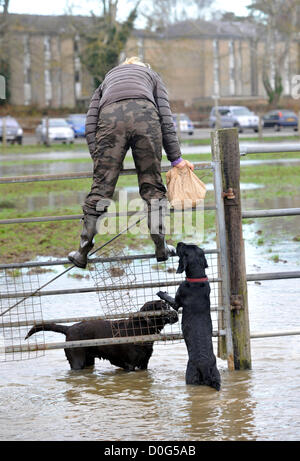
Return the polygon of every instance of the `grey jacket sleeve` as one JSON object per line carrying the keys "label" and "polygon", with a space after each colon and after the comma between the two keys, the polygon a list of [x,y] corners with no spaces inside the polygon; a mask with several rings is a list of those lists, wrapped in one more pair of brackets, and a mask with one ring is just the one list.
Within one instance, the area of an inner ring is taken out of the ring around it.
{"label": "grey jacket sleeve", "polygon": [[92,97],[87,114],[85,127],[85,131],[86,139],[88,146],[90,154],[93,158],[96,146],[96,132],[98,120],[99,112],[99,106],[102,93],[101,84],[95,91]]}
{"label": "grey jacket sleeve", "polygon": [[163,145],[165,151],[168,159],[171,162],[173,162],[181,157],[180,147],[174,124],[169,102],[168,94],[165,86],[162,80],[159,75],[155,73],[156,80],[156,84],[155,88],[154,93],[155,100],[159,111],[161,122]]}

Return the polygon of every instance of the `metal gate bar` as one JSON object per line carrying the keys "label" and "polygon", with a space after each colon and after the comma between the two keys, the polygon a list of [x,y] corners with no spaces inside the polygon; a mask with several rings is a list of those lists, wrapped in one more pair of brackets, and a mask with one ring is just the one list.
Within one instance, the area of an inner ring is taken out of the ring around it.
{"label": "metal gate bar", "polygon": [[[0,270],[4,269],[23,268],[27,268],[47,266],[63,265],[67,264],[71,264],[67,258],[62,260],[49,261],[41,262],[30,262],[18,263],[0,264]],[[94,258],[90,258],[89,261],[91,263],[95,263],[100,262],[104,263],[109,262],[113,262],[133,260],[139,260],[155,258],[155,253],[151,254],[141,254],[124,256],[116,257],[108,257],[104,258],[102,257]],[[206,254],[218,254],[220,250],[216,249],[208,249],[203,252]]]}
{"label": "metal gate bar", "polygon": [[[87,179],[92,178],[94,172],[90,171],[90,172],[73,173],[65,174],[58,174],[54,175],[50,174],[46,175],[31,175],[12,177],[0,177],[0,184],[17,183],[23,183],[45,181],[67,180],[80,179]],[[211,169],[211,162],[194,162],[195,170],[204,170]],[[136,174],[135,168],[128,168],[120,171],[120,175],[132,175]],[[161,166],[161,172],[166,172],[171,168],[168,166]]]}
{"label": "metal gate bar", "polygon": [[279,209],[257,210],[251,210],[243,211],[242,214],[242,218],[257,218],[272,217],[289,216],[300,215],[300,208],[288,208],[284,209]]}
{"label": "metal gate bar", "polygon": [[224,312],[219,317],[219,321],[222,325],[225,324],[226,336],[225,334],[226,350],[228,369],[232,371],[234,370],[234,358],[233,341],[230,316],[230,278],[227,254],[227,242],[225,224],[225,215],[223,195],[223,190],[220,155],[219,154],[218,138],[215,136],[212,140],[212,150],[214,178],[214,187],[215,199],[217,210],[216,217],[217,235],[217,246],[220,252],[219,255],[219,268],[222,281],[221,286],[221,303],[224,307]]}
{"label": "metal gate bar", "polygon": [[[144,342],[176,340],[183,339],[182,333],[174,333],[172,334],[165,334],[143,335],[132,337],[128,336],[108,338],[103,338],[88,340],[82,340],[61,342],[55,343],[56,342],[41,344],[24,344],[2,347],[0,347],[0,353],[13,353],[43,350],[63,349],[67,348],[90,347],[111,345]],[[224,335],[225,331],[213,331],[212,336],[216,337]]]}
{"label": "metal gate bar", "polygon": [[[89,340],[75,341],[57,342],[41,344],[24,344],[12,346],[0,347],[0,354],[15,353],[33,351],[76,348],[81,347],[90,347],[123,344],[133,343],[132,337],[116,337],[112,338],[106,338]],[[175,333],[173,334],[161,334],[138,336],[134,337],[134,343],[140,342],[177,340],[184,339],[182,334]],[[281,337],[295,335],[300,335],[300,330],[284,330],[282,331],[251,333],[249,338],[256,339],[270,337]],[[215,337],[225,336],[226,332],[223,330],[218,331],[213,331],[212,336]]]}
{"label": "metal gate bar", "polygon": [[[51,222],[73,220],[79,220],[83,218],[83,214],[79,215],[73,215],[51,216],[36,217],[22,218],[13,218],[0,220],[0,225],[5,224],[22,224],[42,222]],[[130,211],[128,212],[116,212],[118,213],[108,212],[101,217],[106,218],[111,218],[116,217],[114,218],[122,217],[143,216],[145,213],[142,211]],[[205,211],[212,211],[216,210],[215,205],[207,205],[202,209]],[[169,209],[171,214],[177,213],[181,213],[183,210],[179,210]],[[195,207],[191,207],[188,211],[192,212],[199,210]]]}
{"label": "metal gate bar", "polygon": [[[77,289],[53,290],[41,291],[35,294],[35,292],[18,292],[2,295],[0,295],[0,299],[8,299],[31,296],[49,296],[67,294],[67,295],[74,294],[108,291],[114,291],[134,289],[174,286],[178,286],[182,281],[171,281],[169,282],[159,282],[140,284],[129,284],[120,286],[116,285],[109,287],[105,286],[101,287],[89,287]],[[253,274],[247,274],[247,281],[264,281],[288,279],[300,278],[300,271],[291,271],[289,272],[281,272]],[[213,278],[208,280],[211,283],[218,283],[222,282],[222,278]]]}
{"label": "metal gate bar", "polygon": [[[73,323],[85,321],[96,320],[109,320],[124,319],[126,314],[114,314],[112,315],[103,315],[84,317],[60,318],[56,319],[38,320],[32,320],[10,322],[6,322],[1,324],[1,328],[9,328],[25,326],[33,325],[41,323],[43,324],[56,323]],[[150,311],[144,312],[138,311],[140,312],[133,312],[130,317],[136,318],[151,316],[158,316],[165,312],[161,311]],[[214,312],[220,311],[224,309],[222,305],[217,307],[211,307],[211,311]],[[182,309],[180,308],[178,312],[181,313]]]}
{"label": "metal gate bar", "polygon": [[260,145],[250,145],[240,144],[240,156],[244,156],[248,154],[277,153],[288,152],[300,152],[300,144],[286,143],[277,143],[276,145],[272,145],[272,147],[268,146]]}
{"label": "metal gate bar", "polygon": [[[0,225],[5,224],[21,224],[43,222],[51,222],[73,220],[78,220],[82,219],[83,215],[64,215],[60,216],[53,216],[22,218],[15,218],[0,220]],[[300,208],[290,208],[286,209],[257,210],[242,211],[242,218],[259,218],[268,217],[287,216],[300,215]],[[110,213],[108,212],[105,216],[105,218],[117,217],[136,216],[144,215],[143,211],[133,211],[132,213],[128,212]],[[211,211],[216,210],[216,206],[212,205],[208,205],[204,207],[204,211]],[[176,210],[170,209],[170,212],[173,213],[181,212],[181,210]],[[197,211],[197,208],[191,208],[190,211]]]}
{"label": "metal gate bar", "polygon": [[[71,294],[88,293],[102,291],[100,292],[113,291],[127,290],[134,289],[139,289],[161,287],[165,287],[178,286],[184,279],[180,281],[155,282],[118,285],[98,287],[90,287],[74,289],[56,290],[33,292],[13,293],[2,295],[0,297],[2,299],[8,299],[22,297],[26,298],[32,296],[36,297],[45,296],[59,295],[66,294]],[[213,278],[209,279],[210,283],[221,282],[221,278]]]}

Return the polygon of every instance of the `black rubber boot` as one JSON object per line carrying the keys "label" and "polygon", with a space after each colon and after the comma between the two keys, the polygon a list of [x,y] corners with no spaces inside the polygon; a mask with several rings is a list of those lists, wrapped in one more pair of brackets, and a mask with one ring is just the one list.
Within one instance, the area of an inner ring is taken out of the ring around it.
{"label": "black rubber boot", "polygon": [[162,199],[158,200],[152,200],[148,205],[148,227],[150,231],[150,235],[155,245],[155,255],[158,262],[160,262],[168,260],[169,256],[176,256],[176,249],[172,246],[166,244],[165,237],[165,217],[167,210],[167,203],[166,199]]}
{"label": "black rubber boot", "polygon": [[94,237],[97,233],[96,224],[99,216],[92,215],[88,214],[85,214],[83,220],[83,229],[81,234],[80,245],[78,251],[73,251],[69,253],[68,258],[73,264],[80,268],[86,268],[87,262],[87,256],[90,251],[94,245]]}
{"label": "black rubber boot", "polygon": [[151,234],[151,237],[155,245],[155,255],[158,263],[159,262],[167,261],[170,256],[176,256],[176,251],[175,247],[172,246],[167,244],[165,240],[165,236],[161,234]]}

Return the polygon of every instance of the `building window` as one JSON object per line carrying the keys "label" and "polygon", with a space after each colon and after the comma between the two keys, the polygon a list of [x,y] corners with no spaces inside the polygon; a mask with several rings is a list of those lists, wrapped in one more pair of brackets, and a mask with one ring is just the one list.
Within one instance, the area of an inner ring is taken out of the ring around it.
{"label": "building window", "polygon": [[138,52],[138,56],[142,62],[143,60],[144,62],[144,40],[143,38],[139,38],[137,42]]}
{"label": "building window", "polygon": [[276,74],[275,65],[275,46],[273,42],[271,42],[270,45],[270,49],[266,51],[270,53],[270,82],[272,87],[276,86],[275,85],[275,72]]}
{"label": "building window", "polygon": [[52,89],[51,68],[51,41],[49,36],[45,36],[44,39],[44,82],[45,98],[45,102],[46,106],[47,106],[51,105],[52,99]]}
{"label": "building window", "polygon": [[283,82],[284,92],[285,95],[289,95],[291,94],[290,75],[290,67],[289,56],[288,54],[285,56],[284,63]]}
{"label": "building window", "polygon": [[214,40],[213,43],[213,79],[214,86],[213,84],[214,91],[214,95],[216,96],[220,96],[220,89],[219,70],[219,44],[218,40]]}
{"label": "building window", "polygon": [[81,72],[80,48],[80,39],[79,35],[76,35],[74,39],[74,75],[75,95],[75,99],[77,100],[81,99],[82,93]]}
{"label": "building window", "polygon": [[235,95],[235,58],[234,45],[234,41],[231,40],[229,43],[229,87],[230,95]]}
{"label": "building window", "polygon": [[26,34],[23,39],[24,49],[23,65],[24,75],[24,105],[29,105],[31,102],[31,58],[30,51],[29,38]]}

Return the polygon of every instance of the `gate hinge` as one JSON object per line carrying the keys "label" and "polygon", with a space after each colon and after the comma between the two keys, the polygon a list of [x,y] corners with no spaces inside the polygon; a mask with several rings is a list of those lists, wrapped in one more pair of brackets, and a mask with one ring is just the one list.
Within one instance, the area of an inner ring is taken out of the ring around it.
{"label": "gate hinge", "polygon": [[243,304],[243,300],[242,295],[231,295],[230,300],[230,309],[233,310],[240,310],[244,308]]}
{"label": "gate hinge", "polygon": [[234,192],[232,188],[228,188],[227,192],[223,192],[223,195],[222,193],[223,198],[231,199],[235,199],[235,197]]}

